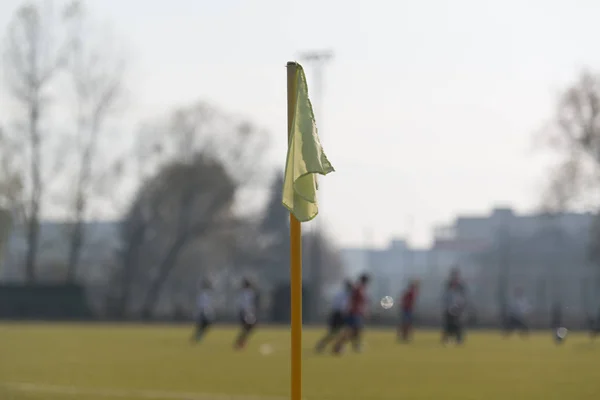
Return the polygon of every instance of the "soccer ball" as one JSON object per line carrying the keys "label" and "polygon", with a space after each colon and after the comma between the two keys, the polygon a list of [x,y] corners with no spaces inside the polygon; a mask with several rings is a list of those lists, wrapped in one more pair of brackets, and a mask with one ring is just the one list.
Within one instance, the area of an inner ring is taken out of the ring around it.
{"label": "soccer ball", "polygon": [[556,329],[554,337],[556,343],[559,344],[563,342],[566,339],[568,332],[567,328],[561,327],[557,329]]}
{"label": "soccer ball", "polygon": [[271,345],[267,344],[262,344],[259,349],[260,354],[264,356],[267,356],[273,353],[273,349]]}
{"label": "soccer ball", "polygon": [[392,297],[390,296],[384,296],[380,301],[380,303],[381,307],[385,309],[389,309],[393,307],[394,303],[394,301]]}

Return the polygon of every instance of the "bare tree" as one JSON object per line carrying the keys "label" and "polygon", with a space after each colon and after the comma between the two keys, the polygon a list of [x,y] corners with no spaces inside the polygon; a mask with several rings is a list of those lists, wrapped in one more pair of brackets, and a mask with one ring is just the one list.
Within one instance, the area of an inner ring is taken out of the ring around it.
{"label": "bare tree", "polygon": [[67,10],[71,19],[71,48],[68,67],[69,79],[74,90],[76,123],[75,138],[76,147],[75,156],[76,174],[72,188],[72,197],[69,202],[72,223],[69,235],[69,251],[67,263],[67,281],[71,282],[75,281],[81,252],[85,242],[85,222],[88,212],[90,198],[95,180],[101,176],[103,171],[95,171],[94,167],[99,155],[99,142],[107,120],[115,109],[122,93],[123,57],[108,52],[112,48],[108,42],[104,42],[105,36],[103,31],[101,42],[95,43],[93,33],[89,29],[91,24],[80,2],[73,2]]}
{"label": "bare tree", "polygon": [[154,310],[163,288],[178,265],[179,258],[185,249],[194,242],[215,236],[231,227],[235,222],[232,211],[235,189],[235,184],[224,170],[223,166],[206,155],[198,154],[191,162],[175,161],[162,169],[142,186],[139,195],[122,227],[123,240],[129,241],[123,249],[123,267],[120,273],[120,305],[124,312],[131,297],[134,282],[138,287],[137,292],[141,300],[140,309],[145,316],[150,316]]}
{"label": "bare tree", "polygon": [[554,168],[550,175],[550,181],[544,197],[544,206],[550,211],[561,211],[570,206],[587,206],[597,210],[600,191],[600,76],[585,71],[563,94],[559,101],[554,120],[542,133],[545,143],[559,155],[560,161]]}
{"label": "bare tree", "polygon": [[167,243],[163,254],[158,263],[156,274],[146,294],[142,308],[144,315],[149,315],[154,311],[161,289],[177,264],[178,258],[185,246],[194,240],[210,234],[214,234],[233,219],[232,210],[236,186],[224,170],[221,164],[217,163],[204,155],[199,154],[194,161],[188,164],[177,163],[163,171],[158,178],[166,185],[159,185],[158,190],[169,193],[169,197],[160,211],[162,223],[159,228],[161,232],[168,234]]}
{"label": "bare tree", "polygon": [[[578,79],[564,92],[559,101],[555,118],[546,130],[542,132],[547,144],[559,155],[559,162],[551,171],[549,184],[544,195],[543,207],[551,213],[561,212],[570,207],[583,207],[598,214],[600,202],[600,76],[589,72],[583,72]],[[590,233],[589,254],[596,264],[600,264],[600,230],[593,228]]]}
{"label": "bare tree", "polygon": [[161,197],[152,197],[149,185],[145,184],[140,188],[139,192],[122,222],[120,232],[121,247],[118,252],[117,257],[118,268],[113,273],[111,286],[112,290],[109,294],[113,314],[118,317],[126,317],[133,290],[133,285],[142,257],[144,246],[152,234],[151,225],[154,219],[154,212],[160,207]]}
{"label": "bare tree", "polygon": [[0,126],[0,223],[0,268],[4,260],[5,249],[5,245],[14,224],[14,219],[19,216],[22,192],[21,177],[18,171],[18,167],[14,163],[13,153],[14,149],[9,139],[5,136]]}
{"label": "bare tree", "polygon": [[23,207],[22,198],[23,192],[22,181],[22,177],[19,171],[19,164],[16,155],[18,152],[16,145],[4,132],[0,126],[0,207],[3,207],[10,212],[13,216],[18,218],[22,215]]}
{"label": "bare tree", "polygon": [[[181,267],[180,258],[182,254],[194,251],[190,247],[205,247],[208,240],[221,245],[210,247],[213,252],[219,247],[234,250],[236,234],[232,233],[241,224],[233,208],[245,189],[251,188],[262,166],[262,154],[265,149],[265,132],[247,122],[222,112],[202,102],[176,111],[165,120],[156,120],[144,125],[140,131],[136,151],[136,160],[135,171],[143,183],[135,197],[123,226],[123,241],[120,255],[123,263],[118,272],[115,285],[119,288],[115,308],[123,313],[138,308],[147,316],[154,312],[161,295],[174,273],[179,282],[183,281],[182,272],[200,274],[198,268]],[[197,277],[190,277],[187,282],[197,282]],[[139,307],[131,306],[141,298]],[[197,266],[203,263],[199,258]]]}
{"label": "bare tree", "polygon": [[48,2],[44,7],[33,3],[22,6],[18,9],[9,26],[4,56],[4,65],[9,87],[13,98],[22,110],[22,122],[19,127],[19,136],[27,145],[24,160],[27,160],[25,187],[26,192],[25,217],[28,245],[25,265],[26,279],[29,283],[35,281],[35,274],[39,232],[39,219],[45,193],[44,170],[47,165],[44,157],[43,144],[46,133],[42,131],[42,121],[48,110],[52,85],[60,69],[64,66],[68,52],[68,41],[63,38],[57,38],[58,32],[55,28],[53,10]]}

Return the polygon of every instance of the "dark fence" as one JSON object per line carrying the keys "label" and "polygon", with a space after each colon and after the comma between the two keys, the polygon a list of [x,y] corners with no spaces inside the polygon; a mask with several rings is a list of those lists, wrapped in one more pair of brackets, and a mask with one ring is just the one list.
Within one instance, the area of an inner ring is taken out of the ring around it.
{"label": "dark fence", "polygon": [[[103,316],[95,315],[88,302],[84,286],[76,285],[0,285],[0,320],[77,321],[91,321],[95,320],[141,322],[189,322],[192,318],[184,312],[177,312],[170,317],[155,318],[147,319],[131,317],[119,317],[108,315]],[[282,284],[269,294],[269,299],[262,299],[268,303],[261,318],[262,323],[289,324],[290,318],[290,289],[289,284]],[[374,312],[369,319],[369,324],[377,326],[390,326],[399,323],[399,315],[396,310],[387,310],[383,312],[376,312],[378,306],[374,306]],[[307,310],[311,295],[308,290],[303,290],[303,323],[312,324],[323,322],[328,310],[320,310],[322,315],[308,315]],[[493,315],[484,315],[483,318],[473,318],[468,321],[468,325],[474,328],[497,328],[501,326],[500,317]],[[415,322],[420,327],[439,327],[441,320],[439,313],[425,313],[418,310]],[[585,329],[589,327],[589,321],[575,320],[566,315],[563,322],[570,329]],[[531,318],[531,328],[546,329],[550,327],[549,315],[547,318]],[[219,314],[218,320],[222,323],[237,322],[237,314]]]}
{"label": "dark fence", "polygon": [[87,320],[92,319],[93,315],[87,301],[84,288],[78,285],[0,285],[0,319],[25,320]]}

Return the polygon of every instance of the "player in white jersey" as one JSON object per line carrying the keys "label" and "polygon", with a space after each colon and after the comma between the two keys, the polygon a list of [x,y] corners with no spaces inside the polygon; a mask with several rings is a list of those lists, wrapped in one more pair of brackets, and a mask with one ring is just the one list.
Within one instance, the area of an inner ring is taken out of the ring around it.
{"label": "player in white jersey", "polygon": [[508,335],[514,331],[517,330],[523,334],[527,334],[529,330],[527,322],[527,318],[532,308],[521,287],[515,289],[514,294],[509,301],[508,305],[506,326],[505,329],[505,334]]}
{"label": "player in white jersey", "polygon": [[238,301],[239,314],[241,329],[240,333],[235,341],[234,348],[241,349],[245,347],[249,336],[256,326],[258,306],[258,294],[249,279],[243,279],[242,288],[239,294]]}
{"label": "player in white jersey", "polygon": [[212,286],[207,280],[203,285],[201,290],[197,297],[197,301],[196,306],[197,306],[196,325],[194,334],[192,340],[196,342],[200,341],[214,320],[214,314],[212,290]]}
{"label": "player in white jersey", "polygon": [[349,302],[352,291],[353,285],[352,281],[347,280],[341,289],[333,298],[331,314],[330,314],[328,322],[328,333],[316,344],[316,352],[322,352],[330,342],[334,339],[345,324],[347,318],[349,306]]}

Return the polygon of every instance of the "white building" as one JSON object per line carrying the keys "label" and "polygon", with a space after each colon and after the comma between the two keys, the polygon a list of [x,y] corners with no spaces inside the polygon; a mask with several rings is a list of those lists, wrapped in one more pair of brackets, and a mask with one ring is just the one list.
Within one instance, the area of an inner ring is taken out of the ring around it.
{"label": "white building", "polygon": [[435,228],[433,245],[426,249],[413,249],[404,240],[393,240],[386,249],[354,249],[342,250],[349,275],[366,270],[373,276],[372,294],[375,299],[388,294],[396,297],[411,279],[420,279],[422,283],[419,304],[425,314],[438,315],[442,288],[452,267],[458,267],[481,314],[491,318],[497,318],[502,295],[508,295],[517,286],[523,287],[536,307],[540,320],[547,317],[552,304],[561,303],[573,318],[580,320],[600,307],[600,267],[591,265],[587,253],[587,242],[594,218],[591,213],[564,213],[556,215],[534,214],[519,215],[507,208],[496,208],[489,215],[459,216],[449,225]]}
{"label": "white building", "polygon": [[517,237],[528,237],[546,229],[558,228],[568,234],[572,235],[587,234],[592,226],[594,216],[590,213],[564,213],[553,215],[539,213],[522,215],[515,214],[511,208],[495,208],[489,215],[477,216],[458,216],[451,225],[436,228],[436,236],[444,239],[467,244],[473,247],[483,247],[491,245],[501,234],[505,233]]}

